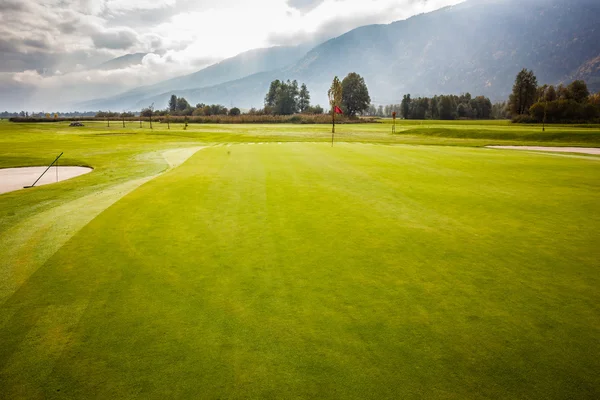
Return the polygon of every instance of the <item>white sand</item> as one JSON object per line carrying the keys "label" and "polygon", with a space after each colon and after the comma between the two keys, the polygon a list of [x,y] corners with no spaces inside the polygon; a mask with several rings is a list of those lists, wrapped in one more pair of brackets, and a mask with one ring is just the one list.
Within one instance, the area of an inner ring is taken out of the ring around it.
{"label": "white sand", "polygon": [[[21,189],[25,186],[31,186],[46,169],[48,167],[24,167],[22,168],[12,168],[0,169],[0,193],[5,193]],[[63,181],[91,172],[92,168],[82,167],[78,167],[58,166],[58,181]],[[34,186],[48,185],[57,182],[57,167],[52,166],[46,173]]]}
{"label": "white sand", "polygon": [[572,147],[549,147],[527,146],[485,146],[489,148],[500,149],[518,150],[541,151],[553,152],[572,153],[589,154],[596,155],[600,155],[600,148],[594,148]]}

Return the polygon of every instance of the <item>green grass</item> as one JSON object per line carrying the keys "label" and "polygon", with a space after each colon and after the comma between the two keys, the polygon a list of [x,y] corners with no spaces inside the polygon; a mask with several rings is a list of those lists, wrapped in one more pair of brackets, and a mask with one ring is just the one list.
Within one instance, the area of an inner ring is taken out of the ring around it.
{"label": "green grass", "polygon": [[[325,398],[555,399],[599,397],[600,305],[598,269],[600,233],[600,160],[596,157],[537,154],[475,148],[481,144],[559,143],[547,136],[533,134],[535,127],[516,127],[501,123],[452,123],[420,128],[402,121],[409,134],[389,135],[387,123],[340,127],[338,144],[331,149],[322,126],[237,126],[195,125],[186,130],[109,129],[97,124],[78,131],[64,126],[0,124],[0,162],[3,166],[38,165],[59,151],[66,151],[66,164],[94,166],[94,173],[58,184],[0,195],[0,386],[3,398]],[[559,135],[577,135],[576,144],[598,146],[599,130],[552,126]],[[180,165],[198,146],[207,146]],[[506,139],[488,138],[484,130]]]}

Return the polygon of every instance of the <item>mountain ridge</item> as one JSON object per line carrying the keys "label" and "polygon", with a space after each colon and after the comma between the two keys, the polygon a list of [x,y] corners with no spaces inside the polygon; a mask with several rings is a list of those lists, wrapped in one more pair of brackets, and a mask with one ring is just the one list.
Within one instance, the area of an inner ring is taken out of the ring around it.
{"label": "mountain ridge", "polygon": [[526,3],[515,0],[470,0],[463,3],[387,24],[369,25],[357,28],[314,47],[292,65],[269,71],[258,71],[248,76],[207,86],[163,91],[147,97],[131,98],[130,108],[137,109],[147,103],[165,104],[171,94],[186,98],[191,103],[208,103],[233,104],[242,108],[259,107],[272,79],[295,79],[308,85],[314,104],[326,104],[326,91],[334,75],[343,78],[348,72],[357,72],[365,78],[374,103],[379,104],[400,102],[402,95],[410,92],[413,96],[470,92],[475,95],[484,95],[496,100],[505,100],[510,92],[516,74],[523,68],[534,69],[540,84],[547,83],[557,84],[575,79],[586,79],[592,91],[600,90],[600,51],[600,28],[596,27],[600,14],[600,2],[592,0],[531,0]]}
{"label": "mountain ridge", "polygon": [[268,48],[253,49],[221,61],[193,73],[173,78],[151,85],[135,88],[109,98],[92,100],[83,103],[80,108],[89,109],[109,109],[112,104],[112,109],[132,109],[131,105],[140,103],[140,99],[148,98],[168,92],[186,89],[191,85],[195,88],[217,85],[226,82],[235,80],[271,69],[278,69],[293,63],[304,55],[310,45],[300,45],[296,46],[276,46]]}

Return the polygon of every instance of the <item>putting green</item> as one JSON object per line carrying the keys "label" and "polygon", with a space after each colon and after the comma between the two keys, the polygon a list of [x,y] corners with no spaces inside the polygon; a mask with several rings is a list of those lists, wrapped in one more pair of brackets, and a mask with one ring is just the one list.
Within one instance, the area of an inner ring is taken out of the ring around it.
{"label": "putting green", "polygon": [[83,227],[0,305],[0,380],[5,398],[380,398],[594,398],[599,396],[600,313],[598,283],[600,161],[595,157],[569,158],[488,149],[354,144],[282,144],[215,146],[194,154],[187,162],[130,192]]}

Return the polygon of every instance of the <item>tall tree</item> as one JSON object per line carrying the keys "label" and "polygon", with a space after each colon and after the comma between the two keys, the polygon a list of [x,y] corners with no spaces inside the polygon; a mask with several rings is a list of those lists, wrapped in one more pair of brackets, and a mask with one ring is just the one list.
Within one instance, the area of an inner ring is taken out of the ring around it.
{"label": "tall tree", "polygon": [[280,84],[276,91],[275,102],[273,106],[273,110],[274,114],[281,115],[290,115],[296,113],[298,109],[298,87],[296,81],[292,82],[288,81],[286,82],[280,82]]}
{"label": "tall tree", "polygon": [[410,114],[411,98],[410,94],[406,94],[408,95],[404,95],[401,104],[402,117],[405,119],[409,119],[410,118]]}
{"label": "tall tree", "polygon": [[550,85],[547,89],[545,93],[545,99],[543,99],[547,102],[551,102],[556,100],[557,98],[557,93],[555,87],[552,85]]}
{"label": "tall tree", "polygon": [[176,108],[177,110],[180,114],[185,112],[186,110],[191,108],[190,104],[188,102],[185,98],[181,97],[176,99]]}
{"label": "tall tree", "polygon": [[570,92],[562,83],[560,84],[559,84],[556,90],[558,99],[565,100],[570,99]]}
{"label": "tall tree", "polygon": [[310,95],[308,90],[306,84],[302,83],[300,91],[299,94],[298,107],[300,111],[302,113],[306,111],[310,106]]}
{"label": "tall tree", "polygon": [[532,70],[523,69],[516,77],[512,93],[509,99],[511,110],[514,115],[518,115],[527,114],[531,106],[537,101],[536,97],[537,91],[537,79]]}
{"label": "tall tree", "polygon": [[569,84],[567,88],[569,92],[570,98],[578,103],[584,103],[588,98],[590,94],[586,84],[583,80],[576,80]]}
{"label": "tall tree", "polygon": [[452,96],[446,95],[448,96],[440,96],[440,99],[438,103],[438,110],[439,118],[443,120],[451,120],[455,118],[455,114],[456,106]]}
{"label": "tall tree", "polygon": [[336,107],[340,106],[342,101],[343,91],[342,85],[338,77],[336,75],[333,80],[332,84],[328,92],[329,104],[330,102],[332,117],[332,147],[333,145],[334,136],[335,130],[335,123]]}
{"label": "tall tree", "polygon": [[176,111],[177,109],[177,97],[174,93],[170,98],[168,105],[169,110],[173,115]]}
{"label": "tall tree", "polygon": [[269,90],[266,96],[265,95],[265,99],[264,103],[265,107],[274,107],[276,99],[277,91],[280,87],[282,83],[278,80],[275,80],[271,82]]}
{"label": "tall tree", "polygon": [[371,101],[366,83],[363,77],[356,73],[352,72],[347,75],[343,80],[341,84],[342,86],[342,103],[344,112],[350,116],[354,116],[358,113],[361,113],[367,110]]}
{"label": "tall tree", "polygon": [[303,90],[299,89],[297,80],[291,81],[290,80],[284,81],[276,80],[271,82],[269,90],[265,97],[265,112],[277,115],[290,115],[298,112],[300,105],[300,99],[301,95],[305,97],[304,107],[303,110],[308,109],[310,97],[306,88],[306,85],[302,85]]}

